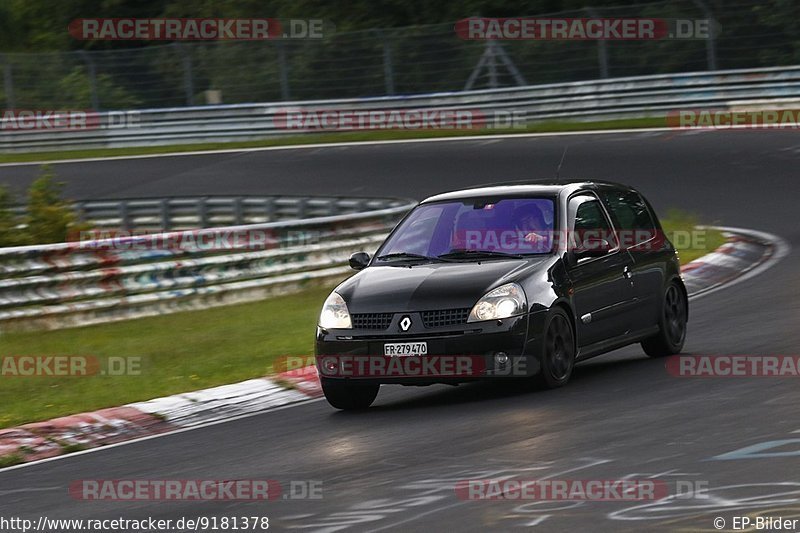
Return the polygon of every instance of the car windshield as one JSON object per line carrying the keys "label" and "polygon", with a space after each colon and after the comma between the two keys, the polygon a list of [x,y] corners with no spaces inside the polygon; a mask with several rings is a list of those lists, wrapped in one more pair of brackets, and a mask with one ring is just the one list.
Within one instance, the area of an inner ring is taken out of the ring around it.
{"label": "car windshield", "polygon": [[550,253],[553,245],[554,211],[554,202],[552,198],[484,198],[426,204],[417,207],[400,225],[378,252],[378,260],[388,261],[415,256],[419,259],[444,258],[454,260],[481,260],[495,258],[500,259],[525,255]]}

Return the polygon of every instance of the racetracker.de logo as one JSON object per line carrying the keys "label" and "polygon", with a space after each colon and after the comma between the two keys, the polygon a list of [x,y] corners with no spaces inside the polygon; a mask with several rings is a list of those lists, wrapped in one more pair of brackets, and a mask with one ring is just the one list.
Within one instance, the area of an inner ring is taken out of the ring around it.
{"label": "racetracker.de logo", "polygon": [[711,21],[704,19],[691,20],[679,19],[621,18],[468,18],[457,21],[454,29],[459,38],[466,40],[613,40],[629,41],[675,39],[708,39],[712,33]]}
{"label": "racetracker.de logo", "polygon": [[535,480],[525,479],[476,479],[458,481],[455,486],[456,496],[462,500],[517,500],[540,501],[630,501],[659,500],[669,495],[669,486],[664,481],[654,480],[620,479],[612,480],[574,480],[552,479]]}
{"label": "racetracker.de logo", "polygon": [[234,480],[202,479],[83,479],[71,482],[67,491],[73,499],[88,501],[98,500],[117,501],[271,501],[280,498],[284,500],[323,500],[323,482],[319,480],[291,480],[282,482],[271,479],[240,479]]}
{"label": "racetracker.de logo", "polygon": [[[472,109],[448,110],[399,109],[367,110],[322,110],[316,109],[300,110],[284,109],[276,112],[273,119],[274,127],[291,130],[362,130],[385,129],[429,130],[477,129],[493,126],[500,118],[488,117],[483,111]],[[509,116],[502,117],[506,125],[515,122]]]}
{"label": "racetracker.de logo", "polygon": [[[77,235],[69,235],[71,241],[77,240],[81,250],[98,250],[119,251],[142,250],[197,251],[258,250],[268,250],[293,245],[313,244],[311,241],[302,241],[290,232],[280,235],[275,231],[249,228],[239,229],[210,229],[192,230],[164,233],[149,233],[142,231],[122,231],[96,230],[82,231]],[[309,233],[309,240],[314,235]]]}
{"label": "racetracker.de logo", "polygon": [[206,41],[227,40],[255,41],[277,39],[319,39],[331,33],[332,26],[319,19],[293,19],[284,21],[271,18],[234,19],[226,18],[162,18],[156,19],[134,18],[83,18],[72,20],[68,26],[69,35],[78,40]]}
{"label": "racetracker.de logo", "polygon": [[[402,356],[362,355],[319,355],[317,359],[317,365],[320,375],[328,377],[345,377],[368,378],[384,377],[393,378],[426,377],[451,378],[482,377],[490,367],[484,356],[459,355]],[[509,372],[513,372],[517,368],[508,365]]]}
{"label": "racetracker.de logo", "polygon": [[1,355],[0,360],[0,377],[82,377],[102,375],[114,376],[131,375],[142,375],[142,356],[121,356],[99,357],[91,355]]}
{"label": "racetracker.de logo", "polygon": [[666,118],[667,127],[678,129],[797,129],[800,125],[800,109],[768,109],[745,111],[722,109],[685,109],[668,112]]}
{"label": "racetracker.de logo", "polygon": [[0,131],[29,131],[52,130],[84,130],[95,129],[100,126],[100,117],[98,113],[90,110],[35,110],[5,109],[0,116]]}
{"label": "racetracker.de logo", "polygon": [[675,355],[666,359],[666,369],[669,374],[676,377],[736,378],[749,377],[775,377],[779,378],[794,377],[800,377],[800,356],[794,355]]}
{"label": "racetracker.de logo", "polygon": [[154,500],[179,501],[260,501],[277,499],[282,493],[281,484],[277,481],[263,479],[219,480],[131,479],[100,479],[96,480],[76,480],[69,485],[69,494],[75,500],[147,501]]}

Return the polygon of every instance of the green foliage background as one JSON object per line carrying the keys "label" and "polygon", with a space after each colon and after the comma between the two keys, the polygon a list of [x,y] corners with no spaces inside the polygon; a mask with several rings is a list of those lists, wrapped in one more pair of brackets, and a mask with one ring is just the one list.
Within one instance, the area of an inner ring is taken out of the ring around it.
{"label": "green foliage background", "polygon": [[[419,0],[355,0],[344,2],[309,0],[6,0],[0,3],[0,77],[10,75],[12,95],[5,95],[5,83],[0,83],[0,106],[21,109],[92,108],[90,64],[95,68],[96,95],[101,109],[160,107],[205,103],[205,90],[220,91],[223,103],[279,101],[286,95],[281,91],[279,54],[285,53],[290,100],[376,96],[388,93],[384,65],[389,54],[395,94],[461,90],[477,63],[486,43],[460,40],[453,30],[453,21],[472,16],[498,17],[554,14],[561,17],[646,17],[691,19],[706,18],[705,2],[719,26],[716,42],[719,69],[800,64],[800,3],[793,0],[677,0],[642,3],[616,0],[540,0],[467,0],[456,2],[434,2]],[[83,41],[72,38],[66,27],[74,18],[123,17],[159,18],[170,17],[268,17],[282,19],[322,19],[336,27],[322,40],[243,42],[199,42]],[[597,42],[519,41],[501,44],[528,84],[594,79],[600,77]],[[607,41],[610,77],[707,70],[706,44],[703,40]],[[501,86],[515,82],[506,70],[500,69]],[[486,86],[488,79],[480,78],[475,88]]]}

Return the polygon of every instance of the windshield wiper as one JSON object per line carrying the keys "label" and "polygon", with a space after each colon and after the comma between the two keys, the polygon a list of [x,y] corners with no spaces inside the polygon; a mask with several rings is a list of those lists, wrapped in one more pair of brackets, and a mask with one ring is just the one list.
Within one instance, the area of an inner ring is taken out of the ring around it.
{"label": "windshield wiper", "polygon": [[523,255],[519,254],[487,250],[476,250],[456,249],[437,257],[441,259],[461,259],[484,258],[523,258]]}
{"label": "windshield wiper", "polygon": [[415,260],[437,262],[445,261],[445,259],[418,254],[405,252],[397,252],[383,255],[377,257],[377,260],[382,261],[389,261],[394,259],[407,260]]}

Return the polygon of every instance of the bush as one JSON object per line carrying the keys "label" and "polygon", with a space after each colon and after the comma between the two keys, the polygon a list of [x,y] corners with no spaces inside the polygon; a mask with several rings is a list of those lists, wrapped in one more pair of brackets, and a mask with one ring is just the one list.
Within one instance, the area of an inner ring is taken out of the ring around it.
{"label": "bush", "polygon": [[77,219],[72,206],[70,202],[60,199],[64,183],[55,181],[55,174],[49,165],[43,165],[42,173],[32,184],[29,190],[27,212],[25,219],[27,237],[30,244],[43,244],[59,242],[66,242],[69,230],[76,224]]}
{"label": "bush", "polygon": [[6,187],[0,185],[0,247],[9,246],[14,246],[18,244],[20,240],[19,230],[17,228],[19,222],[14,215],[11,210],[13,203],[13,197]]}
{"label": "bush", "polygon": [[14,203],[13,197],[7,188],[0,186],[0,247],[66,242],[71,231],[76,231],[79,227],[73,205],[69,201],[62,199],[63,183],[55,181],[55,174],[50,166],[44,165],[40,175],[31,185],[28,191],[28,200],[26,213],[21,217],[16,217],[11,209]]}

